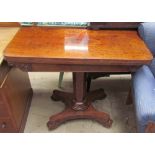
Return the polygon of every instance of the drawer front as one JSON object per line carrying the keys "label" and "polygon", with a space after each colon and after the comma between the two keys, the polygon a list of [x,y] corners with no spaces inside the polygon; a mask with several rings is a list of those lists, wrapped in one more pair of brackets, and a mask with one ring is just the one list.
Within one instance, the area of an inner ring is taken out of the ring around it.
{"label": "drawer front", "polygon": [[9,119],[0,119],[0,133],[10,133],[17,132],[13,125],[12,121]]}
{"label": "drawer front", "polygon": [[0,104],[0,117],[8,117],[9,116],[8,109],[7,109],[6,105],[2,104]]}

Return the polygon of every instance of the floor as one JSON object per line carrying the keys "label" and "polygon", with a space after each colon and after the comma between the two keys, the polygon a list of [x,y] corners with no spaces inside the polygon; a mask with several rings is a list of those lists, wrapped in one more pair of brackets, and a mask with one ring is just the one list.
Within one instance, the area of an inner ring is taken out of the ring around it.
{"label": "floor", "polygon": [[[94,121],[88,120],[81,120],[71,121],[64,124],[60,126],[55,130],[49,131],[46,124],[50,116],[56,114],[64,109],[64,104],[60,102],[51,101],[50,97],[52,93],[53,89],[57,89],[59,73],[29,73],[32,86],[33,90],[34,90],[34,94],[25,130],[26,133],[50,133],[48,132],[64,133],[109,133],[107,132],[114,133],[125,133],[136,132],[136,126],[134,113],[134,109],[133,105],[126,105],[125,103],[127,96],[130,84],[131,76],[129,75],[115,75],[108,77],[100,78],[92,82],[91,88],[93,89],[100,88],[104,88],[107,95],[106,99],[94,102],[93,104],[98,110],[108,112],[113,120],[112,128],[108,129]],[[68,91],[72,91],[72,73],[65,73],[63,83],[61,88]]]}

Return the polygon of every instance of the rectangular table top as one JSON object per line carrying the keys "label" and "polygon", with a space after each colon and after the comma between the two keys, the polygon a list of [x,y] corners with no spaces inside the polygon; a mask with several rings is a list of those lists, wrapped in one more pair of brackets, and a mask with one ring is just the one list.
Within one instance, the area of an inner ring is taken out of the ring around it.
{"label": "rectangular table top", "polygon": [[123,30],[93,30],[66,28],[61,28],[39,27],[22,27],[18,32],[14,38],[5,50],[5,58],[9,61],[14,61],[30,63],[35,62],[41,63],[56,64],[94,64],[101,65],[105,64],[105,65],[109,64],[114,65],[114,64],[133,65],[148,64],[153,58],[151,53],[142,40],[138,35],[137,31]]}

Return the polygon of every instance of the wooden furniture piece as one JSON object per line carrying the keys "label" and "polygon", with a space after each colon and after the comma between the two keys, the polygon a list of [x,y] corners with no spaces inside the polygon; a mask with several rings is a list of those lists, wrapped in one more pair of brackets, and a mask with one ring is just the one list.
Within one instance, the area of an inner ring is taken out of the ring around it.
{"label": "wooden furniture piece", "polygon": [[25,126],[28,113],[31,101],[32,93],[32,92],[28,75],[28,73],[20,71],[19,69],[11,68],[8,66],[6,62],[2,62],[4,63],[0,66],[0,132],[23,132]]}
{"label": "wooden furniture piece", "polygon": [[139,24],[142,22],[90,22],[89,27],[87,28],[96,30],[105,29],[128,29],[126,30],[131,29],[137,29]]}
{"label": "wooden furniture piece", "polygon": [[0,22],[0,27],[20,27],[20,23],[18,22]]}
{"label": "wooden furniture piece", "polygon": [[[15,23],[0,23],[0,26],[4,26],[0,28],[0,132],[23,132],[26,121],[27,116],[30,103],[29,101],[28,103],[28,98],[31,98],[31,90],[29,91],[27,90],[31,87],[29,81],[28,74],[21,71],[17,69],[11,69],[8,65],[3,59],[3,51],[19,29],[19,28],[15,26],[19,26]],[[14,26],[14,27],[8,27],[10,26]]]}
{"label": "wooden furniture piece", "polygon": [[93,107],[92,102],[98,99],[102,99],[106,97],[106,95],[103,89],[96,90],[88,93],[86,91],[86,76],[87,72],[135,72],[138,68],[144,64],[148,64],[152,60],[152,56],[150,52],[142,40],[138,36],[136,31],[103,30],[101,31],[90,30],[80,29],[60,29],[56,28],[54,29],[42,27],[36,27],[26,28],[26,27],[20,29],[14,38],[5,50],[5,58],[11,66],[17,67],[25,71],[43,71],[64,72],[66,71],[73,72],[73,93],[63,92],[55,89],[51,98],[56,101],[61,101],[65,103],[66,107],[63,112],[50,117],[49,121],[47,124],[49,129],[54,129],[62,123],[74,119],[81,119],[83,118],[96,120],[104,126],[109,128],[112,124],[112,121],[108,113],[98,111]]}

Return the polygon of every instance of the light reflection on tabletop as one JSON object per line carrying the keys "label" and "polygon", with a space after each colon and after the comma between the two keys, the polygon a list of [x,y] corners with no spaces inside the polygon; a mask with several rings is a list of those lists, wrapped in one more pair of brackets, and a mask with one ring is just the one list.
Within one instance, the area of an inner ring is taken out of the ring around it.
{"label": "light reflection on tabletop", "polygon": [[75,32],[77,33],[73,32],[66,32],[65,35],[64,42],[64,46],[65,52],[88,52],[88,46],[89,38],[86,30],[81,31],[83,32],[80,31],[79,33]]}

